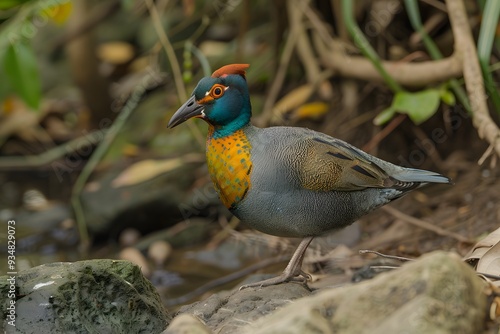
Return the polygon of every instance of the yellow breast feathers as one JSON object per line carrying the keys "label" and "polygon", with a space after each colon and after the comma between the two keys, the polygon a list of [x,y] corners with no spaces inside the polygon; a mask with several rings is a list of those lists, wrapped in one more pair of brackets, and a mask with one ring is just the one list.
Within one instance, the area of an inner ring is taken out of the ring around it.
{"label": "yellow breast feathers", "polygon": [[210,175],[215,188],[219,195],[221,200],[226,207],[230,209],[240,202],[245,196],[250,187],[250,176],[252,168],[252,163],[250,157],[251,146],[244,132],[239,130],[232,134],[221,138],[212,138],[213,129],[211,128],[209,132],[206,151],[207,157],[207,163]]}

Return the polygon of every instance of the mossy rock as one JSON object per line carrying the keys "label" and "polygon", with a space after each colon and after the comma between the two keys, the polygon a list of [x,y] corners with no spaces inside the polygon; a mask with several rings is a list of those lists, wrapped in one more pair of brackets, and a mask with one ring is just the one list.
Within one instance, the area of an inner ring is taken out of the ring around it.
{"label": "mossy rock", "polygon": [[[16,328],[4,323],[3,326],[7,332],[26,333],[131,333],[160,333],[166,328],[170,320],[158,294],[153,286],[141,273],[140,268],[127,261],[103,260],[90,260],[71,263],[55,263],[43,265],[18,273],[16,277]],[[6,319],[8,306],[10,301],[7,297],[10,285],[4,275],[0,280],[2,319]]]}

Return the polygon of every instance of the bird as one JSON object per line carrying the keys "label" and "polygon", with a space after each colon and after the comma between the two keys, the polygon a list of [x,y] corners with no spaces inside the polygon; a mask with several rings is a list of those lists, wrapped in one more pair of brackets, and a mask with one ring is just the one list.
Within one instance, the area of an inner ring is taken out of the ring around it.
{"label": "bird", "polygon": [[244,285],[239,288],[262,287],[289,282],[307,283],[311,276],[301,270],[305,252],[314,237],[346,227],[364,215],[426,184],[432,183],[451,184],[451,179],[436,172],[399,166],[370,155],[346,142],[307,128],[279,126],[260,128],[251,124],[252,109],[246,75],[249,64],[229,64],[218,69],[209,77],[201,78],[191,96],[172,116],[167,127],[172,128],[192,118],[200,118],[209,124],[206,142],[206,158],[209,174],[220,199],[233,215],[248,226],[264,233],[281,237],[303,238],[282,274],[262,281]]}

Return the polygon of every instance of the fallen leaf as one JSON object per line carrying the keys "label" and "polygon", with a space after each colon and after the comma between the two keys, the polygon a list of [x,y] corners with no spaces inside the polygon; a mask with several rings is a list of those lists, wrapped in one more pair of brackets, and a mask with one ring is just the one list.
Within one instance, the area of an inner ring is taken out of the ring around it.
{"label": "fallen leaf", "polygon": [[316,120],[323,116],[324,114],[328,112],[328,104],[323,102],[313,102],[304,104],[295,110],[292,116],[294,120],[300,120],[309,119]]}
{"label": "fallen leaf", "polygon": [[21,100],[17,98],[14,98],[8,101],[8,113],[3,113],[3,117],[0,117],[0,143],[5,141],[10,136],[15,135],[27,141],[31,141],[42,136],[34,134],[41,131],[39,124],[40,120],[47,114],[47,108],[42,108],[40,112],[35,113]]}
{"label": "fallen leaf", "polygon": [[290,111],[295,109],[304,104],[309,98],[312,94],[314,85],[310,84],[305,84],[293,90],[286,95],[277,102],[273,108],[272,113],[274,118],[283,118],[283,115]]}
{"label": "fallen leaf", "polygon": [[478,273],[500,276],[500,228],[499,228],[478,242],[464,258],[465,261],[473,265]]}
{"label": "fallen leaf", "polygon": [[100,59],[111,64],[117,65],[126,63],[131,60],[134,56],[135,51],[132,45],[128,43],[119,41],[111,41],[100,44],[97,49],[97,54]]}
{"label": "fallen leaf", "polygon": [[70,1],[65,1],[67,2],[60,3],[57,5],[48,7],[43,9],[42,12],[45,16],[49,17],[52,21],[58,25],[61,25],[65,23],[68,19],[72,11],[73,7],[72,2]]}
{"label": "fallen leaf", "polygon": [[189,154],[182,157],[163,160],[159,160],[149,159],[140,161],[130,166],[116,177],[111,184],[115,188],[137,184],[151,179],[161,174],[169,172],[183,166],[187,163],[198,162],[204,161],[204,157],[200,154]]}

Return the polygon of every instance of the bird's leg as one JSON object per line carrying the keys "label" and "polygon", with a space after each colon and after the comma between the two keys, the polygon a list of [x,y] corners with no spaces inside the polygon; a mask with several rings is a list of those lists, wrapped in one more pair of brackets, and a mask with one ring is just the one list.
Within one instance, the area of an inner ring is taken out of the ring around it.
{"label": "bird's leg", "polygon": [[310,275],[301,270],[302,264],[306,250],[309,245],[314,237],[305,237],[301,242],[297,248],[287,266],[281,275],[272,278],[257,282],[244,285],[240,287],[240,290],[250,287],[263,287],[292,281],[295,282],[305,283],[309,278],[310,280]]}

